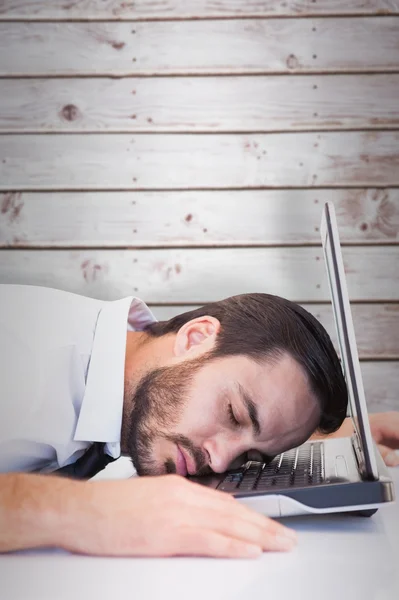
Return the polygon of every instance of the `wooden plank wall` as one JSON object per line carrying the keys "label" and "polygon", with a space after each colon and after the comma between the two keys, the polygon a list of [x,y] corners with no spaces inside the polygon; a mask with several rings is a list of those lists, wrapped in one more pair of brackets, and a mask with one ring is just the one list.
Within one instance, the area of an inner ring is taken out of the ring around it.
{"label": "wooden plank wall", "polygon": [[23,282],[48,285],[108,299],[134,293],[152,305],[157,318],[167,318],[193,306],[240,292],[261,291],[280,294],[300,303],[317,316],[336,340],[319,238],[320,211],[325,201],[335,202],[342,240],[345,264],[368,400],[373,411],[399,407],[398,385],[399,363],[399,0],[178,0],[121,2],[108,0],[18,0],[0,1],[0,282]]}

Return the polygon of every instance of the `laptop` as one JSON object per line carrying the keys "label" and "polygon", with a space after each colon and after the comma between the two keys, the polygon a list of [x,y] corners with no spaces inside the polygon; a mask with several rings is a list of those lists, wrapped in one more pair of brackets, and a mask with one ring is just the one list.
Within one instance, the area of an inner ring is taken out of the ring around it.
{"label": "laptop", "polygon": [[270,462],[248,461],[238,469],[231,470],[222,474],[213,474],[202,477],[189,477],[194,481],[228,493],[255,510],[272,517],[343,512],[348,512],[371,517],[383,504],[394,501],[394,484],[387,468],[371,436],[363,385],[347,288],[334,207],[333,203],[325,203],[320,229],[343,370],[348,390],[350,415],[354,425],[354,434],[350,437],[309,441],[298,447],[277,456]]}

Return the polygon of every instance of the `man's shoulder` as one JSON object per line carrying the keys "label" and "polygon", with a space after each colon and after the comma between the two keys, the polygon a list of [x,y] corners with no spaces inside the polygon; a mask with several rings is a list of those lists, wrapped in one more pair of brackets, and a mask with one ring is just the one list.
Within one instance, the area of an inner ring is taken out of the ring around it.
{"label": "man's shoulder", "polygon": [[19,284],[12,284],[0,283],[0,302],[4,299],[14,298],[16,299],[20,298],[25,300],[28,299],[40,299],[57,302],[57,303],[66,302],[78,303],[84,305],[104,304],[104,301],[96,299],[72,292],[60,289],[50,287],[33,285]]}
{"label": "man's shoulder", "polygon": [[37,286],[0,284],[0,326],[29,340],[35,346],[53,347],[52,346],[87,343],[92,337],[99,312],[105,302],[58,289]]}

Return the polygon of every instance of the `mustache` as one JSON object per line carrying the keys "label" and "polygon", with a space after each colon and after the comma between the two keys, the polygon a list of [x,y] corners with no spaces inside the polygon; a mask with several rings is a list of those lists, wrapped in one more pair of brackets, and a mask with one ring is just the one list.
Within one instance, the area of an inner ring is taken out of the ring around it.
{"label": "mustache", "polygon": [[207,460],[204,452],[199,448],[192,443],[190,439],[183,435],[171,435],[167,436],[167,439],[172,442],[181,446],[190,454],[194,461],[195,467],[195,475],[198,476],[204,475],[212,472],[208,465],[208,461]]}

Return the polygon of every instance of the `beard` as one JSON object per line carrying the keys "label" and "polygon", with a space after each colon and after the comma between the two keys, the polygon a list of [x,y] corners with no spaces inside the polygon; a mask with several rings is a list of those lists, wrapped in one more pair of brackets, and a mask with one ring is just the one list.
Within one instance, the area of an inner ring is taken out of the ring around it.
{"label": "beard", "polygon": [[129,389],[129,383],[125,388],[125,406],[134,406],[127,418],[127,427],[124,443],[138,475],[159,475],[176,472],[176,466],[172,457],[168,457],[161,463],[156,460],[154,450],[155,440],[164,439],[182,447],[189,453],[194,460],[196,468],[196,475],[204,474],[211,471],[207,467],[204,452],[194,445],[189,438],[181,434],[171,433],[178,423],[187,404],[188,392],[190,388],[195,374],[209,359],[208,355],[173,366],[155,369],[143,376],[134,392]]}

